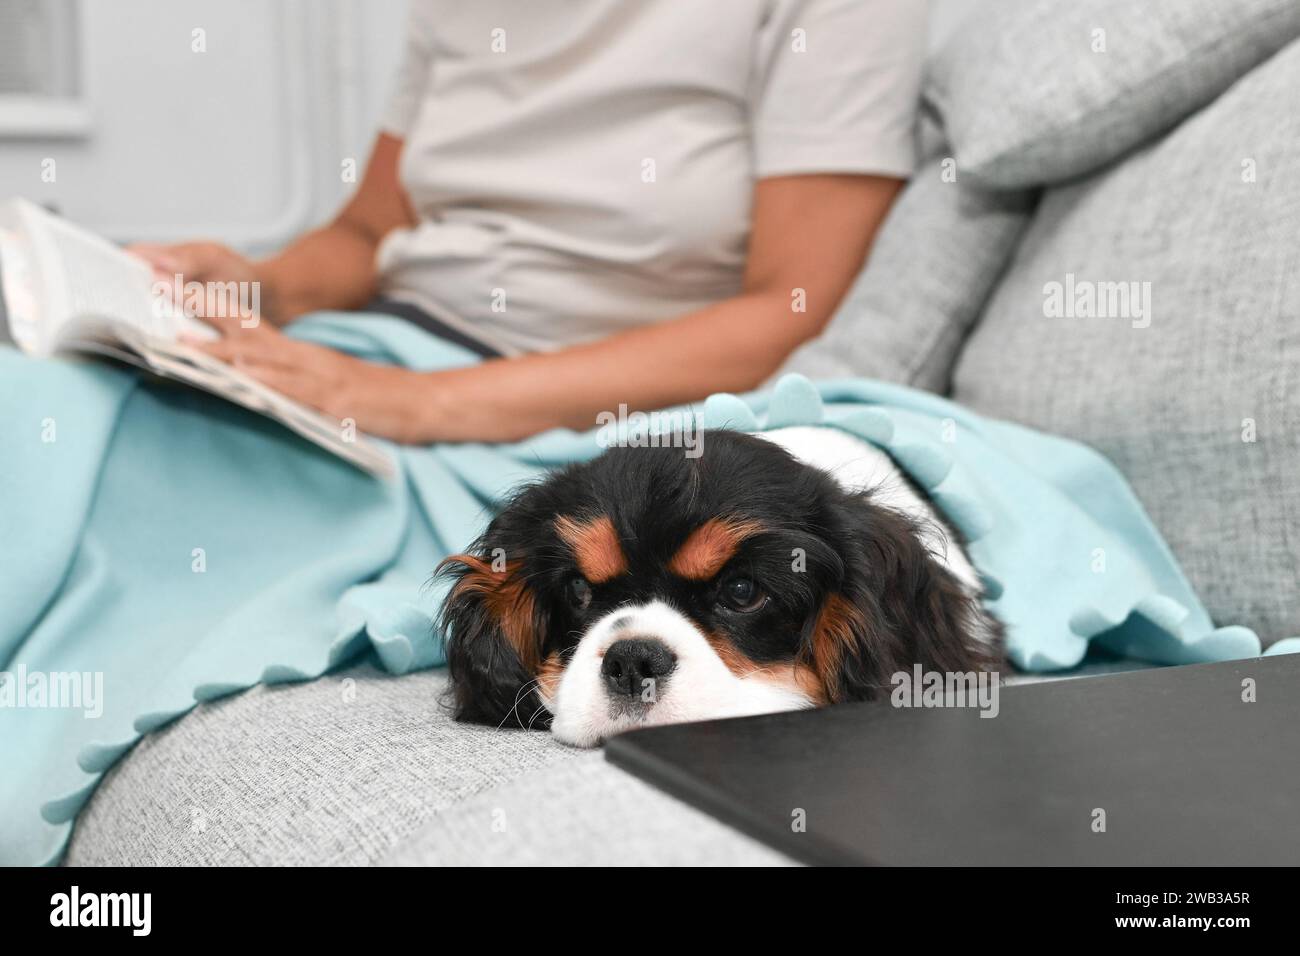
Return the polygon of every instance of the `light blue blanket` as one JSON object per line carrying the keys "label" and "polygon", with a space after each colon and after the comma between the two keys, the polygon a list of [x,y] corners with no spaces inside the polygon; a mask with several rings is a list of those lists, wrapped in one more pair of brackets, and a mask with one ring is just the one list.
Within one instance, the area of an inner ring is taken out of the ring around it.
{"label": "light blue blanket", "polygon": [[[442,594],[426,586],[433,566],[477,535],[502,492],[551,465],[595,457],[602,449],[596,433],[554,431],[518,444],[392,448],[400,474],[390,482],[371,479],[262,418],[187,389],[142,381],[132,372],[93,361],[33,360],[0,346],[0,671],[0,864],[57,862],[76,816],[104,773],[141,737],[203,702],[264,682],[308,680],[370,649],[394,675],[442,663],[430,623]],[[1073,666],[1094,638],[1125,655],[1171,664],[1259,655],[1259,639],[1243,627],[1215,629],[1125,483],[1103,459],[1079,445],[980,418],[934,396],[864,380],[812,384],[791,376],[771,394],[714,397],[697,409],[707,426],[751,429],[820,422],[847,429],[890,450],[971,542],[970,553],[987,581],[993,610],[1008,623],[1013,660],[1034,671]],[[326,313],[298,322],[293,333],[371,358],[427,369],[467,364],[475,358],[394,318]]]}

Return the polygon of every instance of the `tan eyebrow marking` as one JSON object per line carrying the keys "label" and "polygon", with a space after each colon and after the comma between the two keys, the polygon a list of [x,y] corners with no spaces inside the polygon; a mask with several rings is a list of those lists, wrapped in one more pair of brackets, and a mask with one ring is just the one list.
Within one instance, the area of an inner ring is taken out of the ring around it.
{"label": "tan eyebrow marking", "polygon": [[573,551],[580,571],[589,582],[595,584],[604,583],[628,571],[628,565],[612,521],[607,515],[586,521],[580,521],[568,516],[559,516],[554,523],[558,534]]}
{"label": "tan eyebrow marking", "polygon": [[714,577],[731,558],[743,540],[764,530],[760,522],[720,518],[708,520],[692,532],[670,560],[667,568],[675,575],[692,580],[708,580]]}

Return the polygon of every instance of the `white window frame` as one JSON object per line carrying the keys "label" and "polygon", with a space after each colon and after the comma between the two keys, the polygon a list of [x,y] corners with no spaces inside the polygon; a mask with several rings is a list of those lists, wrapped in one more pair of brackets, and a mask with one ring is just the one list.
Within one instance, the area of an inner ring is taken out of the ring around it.
{"label": "white window frame", "polygon": [[90,134],[92,117],[85,87],[86,40],[80,0],[46,0],[46,9],[59,22],[68,39],[59,46],[64,59],[53,68],[66,79],[64,84],[71,92],[55,96],[0,92],[0,139],[29,138],[79,138]]}

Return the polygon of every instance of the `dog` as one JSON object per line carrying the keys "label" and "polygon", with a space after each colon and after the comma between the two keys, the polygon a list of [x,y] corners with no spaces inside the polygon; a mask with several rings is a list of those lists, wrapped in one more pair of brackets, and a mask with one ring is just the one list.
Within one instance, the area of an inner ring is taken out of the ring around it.
{"label": "dog", "polygon": [[630,728],[775,712],[888,696],[892,675],[914,668],[949,673],[996,669],[1003,657],[1003,627],[983,608],[981,581],[956,535],[886,453],[840,430],[822,427],[790,427],[758,435],[722,430],[701,432],[703,453],[693,458],[672,447],[611,448],[590,462],[568,466],[516,492],[469,551],[446,559],[437,572],[453,579],[439,622],[450,670],[452,705],[459,721],[548,729],[564,743],[588,748]]}

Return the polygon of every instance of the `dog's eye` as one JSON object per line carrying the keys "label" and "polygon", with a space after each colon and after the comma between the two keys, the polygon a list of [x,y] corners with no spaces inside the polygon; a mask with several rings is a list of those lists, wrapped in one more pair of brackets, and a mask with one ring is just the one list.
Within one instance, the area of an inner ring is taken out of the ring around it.
{"label": "dog's eye", "polygon": [[766,596],[751,578],[738,576],[727,579],[720,589],[720,602],[726,607],[734,611],[743,613],[755,611],[766,603]]}
{"label": "dog's eye", "polygon": [[567,593],[570,604],[575,610],[582,611],[588,607],[592,599],[592,590],[589,584],[583,577],[574,575],[570,580],[567,586]]}

